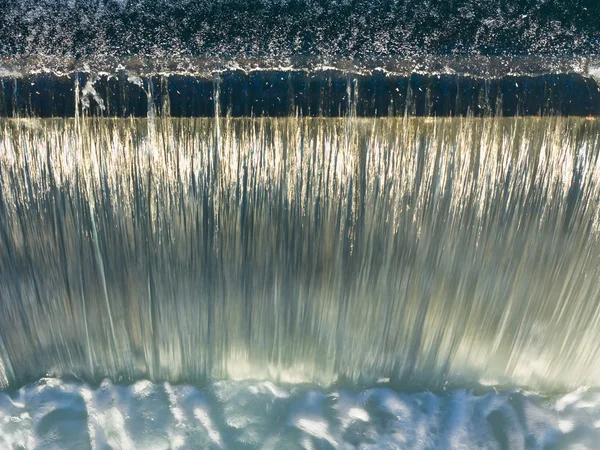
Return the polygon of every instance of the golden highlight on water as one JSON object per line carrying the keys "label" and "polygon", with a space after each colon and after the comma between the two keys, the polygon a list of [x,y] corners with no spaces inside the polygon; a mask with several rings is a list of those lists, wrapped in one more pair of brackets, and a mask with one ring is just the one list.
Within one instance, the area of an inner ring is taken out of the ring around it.
{"label": "golden highlight on water", "polygon": [[45,376],[76,376],[94,384],[106,377],[203,384],[213,380],[269,380],[281,383],[311,383],[325,388],[343,383],[371,386],[382,380],[397,388],[412,390],[516,385],[549,392],[563,392],[600,383],[600,232],[600,121],[577,118],[326,118],[224,119],[4,119],[0,120],[0,382],[8,388]]}

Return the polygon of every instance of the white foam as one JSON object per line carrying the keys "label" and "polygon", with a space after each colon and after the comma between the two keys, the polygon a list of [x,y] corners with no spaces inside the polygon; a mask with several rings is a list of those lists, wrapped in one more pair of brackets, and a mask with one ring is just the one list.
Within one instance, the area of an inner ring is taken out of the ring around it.
{"label": "white foam", "polygon": [[155,384],[145,380],[138,381],[129,386],[119,386],[105,380],[98,389],[79,382],[67,382],[57,379],[43,379],[12,394],[0,393],[0,448],[77,448],[89,446],[95,450],[110,446],[114,448],[265,448],[321,448],[325,445],[335,448],[442,448],[453,449],[521,447],[527,444],[537,448],[588,448],[595,442],[600,442],[600,406],[597,393],[582,389],[553,398],[521,390],[493,390],[480,394],[467,390],[448,390],[438,395],[430,392],[398,392],[386,387],[358,390],[327,391],[303,385],[278,385],[274,383],[223,381],[201,388],[187,385]]}

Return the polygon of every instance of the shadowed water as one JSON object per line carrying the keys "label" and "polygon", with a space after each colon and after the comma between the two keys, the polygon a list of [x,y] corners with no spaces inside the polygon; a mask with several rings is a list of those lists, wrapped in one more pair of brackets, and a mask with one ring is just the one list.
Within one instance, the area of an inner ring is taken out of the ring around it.
{"label": "shadowed water", "polygon": [[141,377],[156,381],[204,383],[212,379],[269,379],[280,382],[309,382],[327,386],[339,381],[372,384],[385,377],[396,388],[424,389],[477,384],[513,384],[551,391],[598,385],[600,338],[598,204],[600,198],[599,121],[575,118],[399,119],[96,119],[6,119],[0,122],[0,384],[10,387],[48,375],[75,375],[90,381]]}
{"label": "shadowed water", "polygon": [[118,55],[134,56],[142,60],[149,57],[172,56],[181,57],[218,55],[222,59],[293,59],[304,56],[318,56],[327,61],[340,57],[350,60],[387,59],[399,56],[464,55],[546,55],[555,57],[597,55],[600,49],[600,25],[597,19],[600,9],[598,2],[582,0],[507,0],[496,2],[469,0],[338,0],[264,0],[248,2],[240,0],[175,0],[169,1],[133,0],[5,0],[0,5],[0,55],[22,55],[42,59],[57,56],[108,58]]}

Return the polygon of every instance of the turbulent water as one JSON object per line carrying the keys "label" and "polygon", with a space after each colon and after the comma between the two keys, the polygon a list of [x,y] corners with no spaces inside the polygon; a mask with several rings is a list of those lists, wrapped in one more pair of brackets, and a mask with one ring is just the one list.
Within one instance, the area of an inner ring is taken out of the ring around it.
{"label": "turbulent water", "polygon": [[0,119],[0,387],[0,446],[7,448],[593,448],[599,443],[600,329],[600,120],[578,118],[355,118],[147,118]]}
{"label": "turbulent water", "polygon": [[324,390],[303,386],[282,386],[267,382],[216,382],[204,390],[187,385],[155,384],[141,380],[129,386],[116,385],[107,381],[96,387],[53,379],[44,379],[10,394],[0,394],[0,444],[2,448],[87,449],[220,449],[406,449],[419,448],[442,449],[566,449],[596,448],[600,437],[600,394],[583,389],[564,396],[548,397],[519,390],[480,392],[457,390],[435,394],[430,392],[400,393],[385,387],[376,387],[359,391],[346,389]]}
{"label": "turbulent water", "polygon": [[291,58],[302,56],[318,56],[324,58],[372,59],[421,55],[448,54],[465,56],[469,54],[579,56],[597,54],[600,50],[600,3],[592,0],[505,0],[501,2],[472,0],[258,0],[254,1],[234,0],[4,0],[0,5],[0,55],[21,55],[43,58],[50,56],[109,57],[116,55],[132,55],[143,59],[149,55],[188,56],[218,56],[224,58]]}

